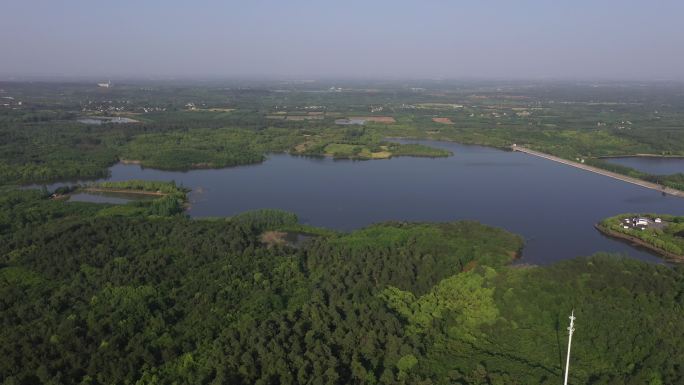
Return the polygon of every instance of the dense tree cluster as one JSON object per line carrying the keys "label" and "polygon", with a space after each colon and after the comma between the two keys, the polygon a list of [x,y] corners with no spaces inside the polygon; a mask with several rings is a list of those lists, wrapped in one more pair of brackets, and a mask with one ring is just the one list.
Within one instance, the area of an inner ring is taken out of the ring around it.
{"label": "dense tree cluster", "polygon": [[237,214],[231,218],[231,222],[242,224],[258,230],[264,231],[268,229],[285,227],[299,224],[297,214],[290,213],[282,210],[274,209],[260,209]]}
{"label": "dense tree cluster", "polygon": [[680,270],[607,256],[568,261],[548,267],[506,267],[523,243],[518,236],[472,222],[440,224],[383,223],[347,234],[330,234],[309,240],[299,248],[262,245],[258,238],[264,230],[292,225],[296,217],[272,209],[223,220],[191,220],[181,216],[134,216],[106,215],[111,206],[53,201],[39,191],[5,192],[0,204],[0,376],[6,384],[169,384],[173,383],[242,384],[440,384],[557,384],[561,376],[567,314],[574,306],[578,318],[571,377],[574,383],[610,384],[677,383],[684,377],[684,369],[675,358],[683,353],[684,331],[678,325],[684,316],[684,273]]}
{"label": "dense tree cluster", "polygon": [[108,181],[89,184],[90,187],[118,190],[133,190],[150,192],[154,192],[171,195],[184,195],[187,190],[176,185],[175,181],[167,182],[135,179],[137,180],[115,181]]}
{"label": "dense tree cluster", "polygon": [[[298,127],[291,124],[287,127],[266,126],[255,128],[237,128],[226,119],[211,119],[211,115],[225,117],[226,113],[175,112],[166,114],[153,114],[140,123],[122,124],[107,124],[93,127],[74,122],[54,121],[39,123],[26,123],[0,124],[0,184],[107,177],[107,168],[119,160],[133,161],[147,167],[171,170],[228,167],[262,162],[268,153],[290,152],[305,155],[332,155],[343,158],[373,158],[372,151],[397,156],[447,156],[450,152],[421,145],[404,145],[382,141],[380,134],[360,130],[361,135],[349,134],[347,130],[331,129],[327,127]],[[327,146],[344,147],[344,151],[328,151]]]}

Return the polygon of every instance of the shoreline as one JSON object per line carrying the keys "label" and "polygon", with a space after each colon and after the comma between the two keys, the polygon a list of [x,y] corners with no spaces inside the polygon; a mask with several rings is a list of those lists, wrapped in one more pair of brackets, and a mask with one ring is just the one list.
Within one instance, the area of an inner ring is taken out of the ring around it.
{"label": "shoreline", "polygon": [[546,159],[598,174],[646,188],[677,197],[684,198],[684,191],[678,190],[639,179],[620,174],[592,166],[572,161],[523,147],[519,146],[512,146],[511,149],[515,152],[520,152]]}
{"label": "shoreline", "polygon": [[651,251],[672,261],[682,263],[680,262],[684,262],[684,256],[672,253],[661,249],[641,239],[625,234],[604,228],[599,224],[595,224],[594,227],[601,233],[607,236],[623,240],[629,241],[631,244],[645,248]]}
{"label": "shoreline", "polygon": [[87,187],[79,189],[80,191],[94,193],[106,193],[129,194],[139,195],[158,196],[164,196],[169,194],[153,191],[136,190],[126,189],[117,189],[99,188]]}
{"label": "shoreline", "polygon": [[120,159],[119,158],[119,163],[126,164],[126,165],[131,164],[138,165],[142,165],[142,161],[140,160],[139,160]]}

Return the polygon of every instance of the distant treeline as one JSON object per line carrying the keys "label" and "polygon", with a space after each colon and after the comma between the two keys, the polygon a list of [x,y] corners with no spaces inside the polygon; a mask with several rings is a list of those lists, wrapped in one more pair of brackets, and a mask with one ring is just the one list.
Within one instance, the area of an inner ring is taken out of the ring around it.
{"label": "distant treeline", "polygon": [[[680,85],[662,85],[589,88],[573,84],[547,84],[543,87],[516,85],[503,87],[454,84],[447,82],[411,89],[402,84],[374,84],[371,92],[366,85],[354,83],[342,92],[322,92],[321,84],[289,86],[258,82],[258,85],[226,87],[190,84],[141,86],[123,83],[103,92],[91,84],[63,84],[3,83],[3,89],[11,98],[12,108],[0,108],[0,184],[47,182],[56,180],[100,178],[107,175],[107,168],[120,159],[139,161],[146,167],[178,170],[231,166],[261,162],[271,152],[289,152],[306,155],[329,155],[346,158],[365,159],[403,155],[428,156],[445,156],[442,150],[411,146],[392,146],[388,152],[381,140],[389,136],[440,139],[506,148],[514,143],[569,159],[584,159],[604,168],[611,167],[595,159],[601,156],[646,153],[665,155],[684,155],[684,137],[681,123],[684,119],[684,104]],[[334,124],[335,117],[359,115],[392,116],[397,123],[387,124],[368,123],[365,127],[341,127]],[[82,115],[106,116],[111,115],[130,116],[140,123],[85,125],[75,120]],[[657,176],[638,173],[637,177],[679,189],[684,188],[684,176]],[[277,113],[305,116],[312,112],[324,118],[299,121],[267,119],[270,114]],[[454,124],[442,124],[432,121],[436,117],[448,118]]]}

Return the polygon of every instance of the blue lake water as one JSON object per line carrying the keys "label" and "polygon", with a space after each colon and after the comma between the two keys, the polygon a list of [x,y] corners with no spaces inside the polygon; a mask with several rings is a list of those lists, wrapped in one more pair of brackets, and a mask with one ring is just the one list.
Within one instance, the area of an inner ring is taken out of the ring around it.
{"label": "blue lake water", "polygon": [[297,213],[303,223],[347,231],[386,220],[431,221],[475,220],[520,234],[527,240],[520,263],[542,264],[603,251],[621,253],[652,262],[661,262],[660,258],[621,242],[602,236],[592,226],[605,217],[627,212],[648,212],[684,215],[684,199],[663,195],[658,192],[518,152],[510,152],[484,147],[441,142],[415,141],[447,149],[454,153],[452,157],[434,159],[402,157],[385,160],[357,161],[297,157],[283,154],[272,155],[262,164],[223,169],[180,172],[162,171],[121,164],[112,167],[110,180],[142,179],[155,180],[172,180],[192,189],[188,214],[194,217],[227,216],[257,208],[278,208]]}
{"label": "blue lake water", "polygon": [[625,157],[623,158],[607,158],[603,160],[609,161],[608,162],[633,168],[637,170],[657,175],[666,175],[678,173],[684,173],[684,158],[668,158],[646,157]]}

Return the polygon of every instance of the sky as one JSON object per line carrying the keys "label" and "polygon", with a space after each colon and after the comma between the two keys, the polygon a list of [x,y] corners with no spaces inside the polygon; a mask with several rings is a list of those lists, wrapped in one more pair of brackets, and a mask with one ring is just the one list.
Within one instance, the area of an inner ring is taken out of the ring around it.
{"label": "sky", "polygon": [[445,0],[249,0],[233,1],[123,0],[113,1],[83,0],[0,0],[0,77],[14,76],[184,78],[237,78],[241,77],[307,79],[327,78],[498,79],[571,79],[684,80],[684,1],[580,0],[473,0],[469,1]]}

